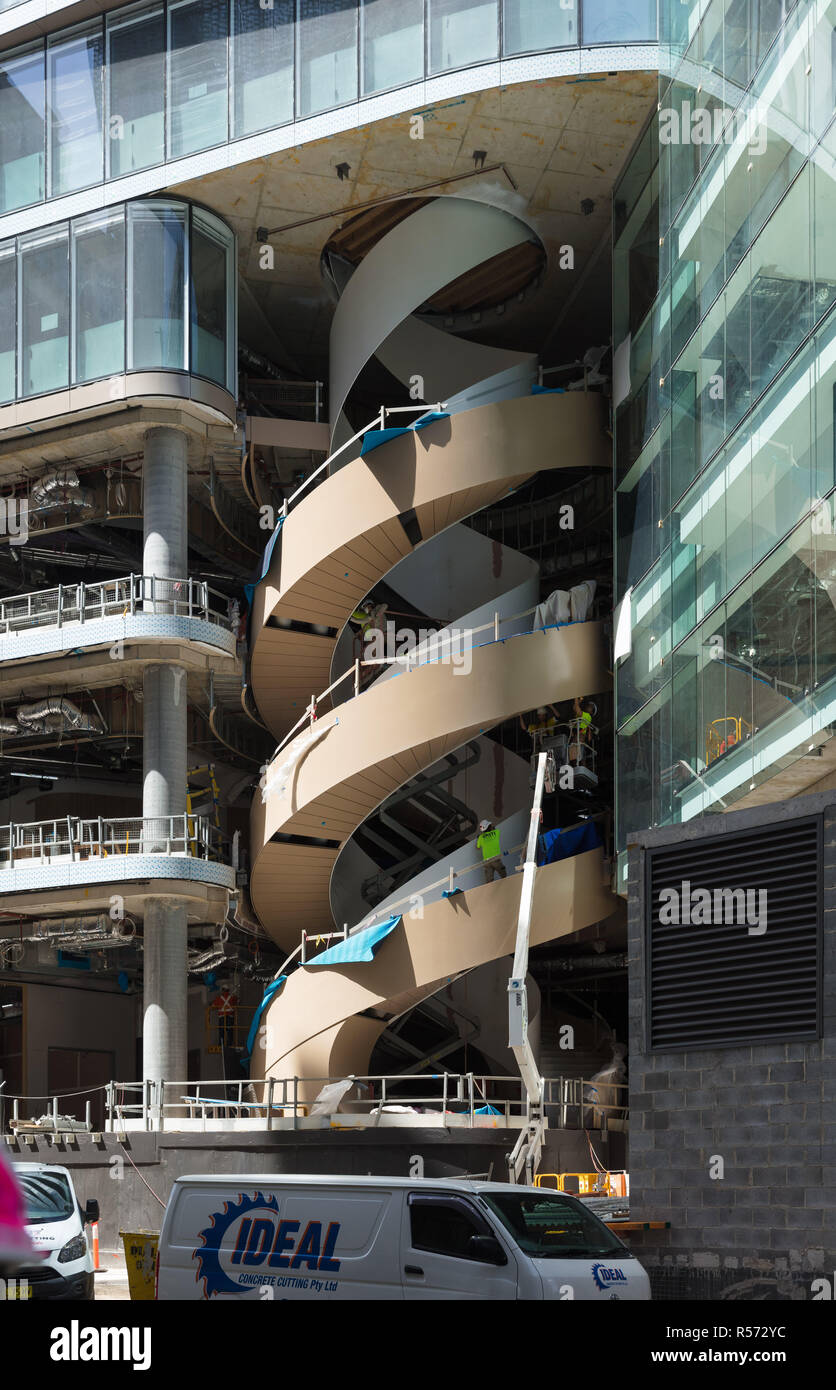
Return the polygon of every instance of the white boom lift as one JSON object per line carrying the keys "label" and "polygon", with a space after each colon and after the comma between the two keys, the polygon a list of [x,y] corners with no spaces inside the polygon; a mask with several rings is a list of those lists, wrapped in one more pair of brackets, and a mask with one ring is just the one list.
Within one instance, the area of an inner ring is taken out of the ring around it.
{"label": "white boom lift", "polygon": [[528,1039],[528,1007],[526,981],[528,966],[530,929],[537,864],[537,843],[544,789],[548,781],[552,790],[554,786],[554,754],[547,751],[539,753],[522,881],[513,972],[508,984],[509,1016],[509,1045],[515,1056],[526,1091],[527,1099],[526,1123],[513,1150],[507,1157],[510,1183],[517,1183],[524,1171],[526,1183],[532,1184],[542,1149],[545,1128],[544,1105],[544,1084]]}

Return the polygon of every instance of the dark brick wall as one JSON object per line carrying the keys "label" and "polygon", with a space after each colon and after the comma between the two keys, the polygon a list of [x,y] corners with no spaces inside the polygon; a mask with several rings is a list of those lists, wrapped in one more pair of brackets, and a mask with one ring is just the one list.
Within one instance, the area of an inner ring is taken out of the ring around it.
{"label": "dark brick wall", "polygon": [[[836,806],[832,792],[634,835],[629,846],[628,899],[630,1067],[630,1153],[631,1217],[671,1222],[669,1231],[639,1233],[631,1242],[651,1274],[656,1298],[809,1299],[814,1278],[836,1278],[836,855]],[[824,819],[823,903],[824,913],[822,1040],[650,1053],[646,1049],[644,854],[651,847],[740,830],[821,812]],[[712,1155],[724,1159],[723,1178],[710,1177]]]}

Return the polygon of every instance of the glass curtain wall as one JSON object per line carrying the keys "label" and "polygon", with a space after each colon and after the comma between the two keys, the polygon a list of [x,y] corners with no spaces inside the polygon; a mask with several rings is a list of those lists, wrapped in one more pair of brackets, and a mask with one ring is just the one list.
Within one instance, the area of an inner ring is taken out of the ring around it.
{"label": "glass curtain wall", "polygon": [[234,391],[236,355],[233,234],[221,220],[205,210],[171,200],[149,199],[109,208],[0,243],[0,405],[108,377],[126,370],[186,371]]}
{"label": "glass curtain wall", "polygon": [[671,74],[660,81],[660,108],[614,195],[614,297],[616,514],[616,596],[630,606],[631,650],[618,659],[616,676],[619,849],[631,829],[680,820],[731,805],[804,751],[836,714],[836,592],[834,410],[836,404],[836,249],[832,231],[836,202],[836,3],[795,6],[785,0],[722,0],[684,6],[663,0],[660,26]]}
{"label": "glass curtain wall", "polygon": [[[31,205],[301,119],[441,73],[510,56],[595,44],[643,43],[655,38],[656,0],[584,0],[550,0],[142,0],[0,57],[0,214]],[[830,78],[815,85],[817,109],[824,112],[834,84]]]}

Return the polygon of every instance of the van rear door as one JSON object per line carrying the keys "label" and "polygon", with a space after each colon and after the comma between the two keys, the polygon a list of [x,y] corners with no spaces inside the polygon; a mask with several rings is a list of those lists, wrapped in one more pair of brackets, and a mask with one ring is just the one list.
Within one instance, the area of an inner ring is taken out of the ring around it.
{"label": "van rear door", "polygon": [[[453,1192],[418,1190],[407,1192],[402,1219],[402,1275],[405,1300],[457,1298],[466,1299],[516,1300],[518,1296],[518,1264],[510,1241],[498,1235],[472,1201],[467,1197]],[[473,1237],[492,1240],[503,1263],[487,1262],[485,1249],[472,1244]]]}

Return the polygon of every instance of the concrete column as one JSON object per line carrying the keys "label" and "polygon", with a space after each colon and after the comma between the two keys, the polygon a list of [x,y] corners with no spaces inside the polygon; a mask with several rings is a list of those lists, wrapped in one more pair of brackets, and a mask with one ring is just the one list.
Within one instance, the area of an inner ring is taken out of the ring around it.
{"label": "concrete column", "polygon": [[[187,920],[185,904],[172,899],[157,898],[146,900],[144,911],[144,941],[143,964],[144,976],[143,1075],[145,1080],[185,1082],[187,1077]],[[166,1098],[169,1103],[175,1102],[176,1096],[168,1090]]]}
{"label": "concrete column", "polygon": [[[187,921],[185,905],[176,899],[147,897],[144,906],[144,967],[143,1079],[184,1082],[187,1076]],[[177,837],[170,849],[184,852],[184,824],[171,826],[168,817],[185,815],[186,804],[187,746],[187,672],[182,666],[158,664],[145,668],[143,680],[143,816],[147,823],[144,828],[144,852],[164,854],[173,834]],[[143,477],[144,544],[143,575],[157,579],[187,580],[187,519],[188,439],[182,431],[166,427],[150,429],[145,438]],[[157,585],[145,594],[145,609],[158,612],[175,611],[173,600],[186,592]]]}

